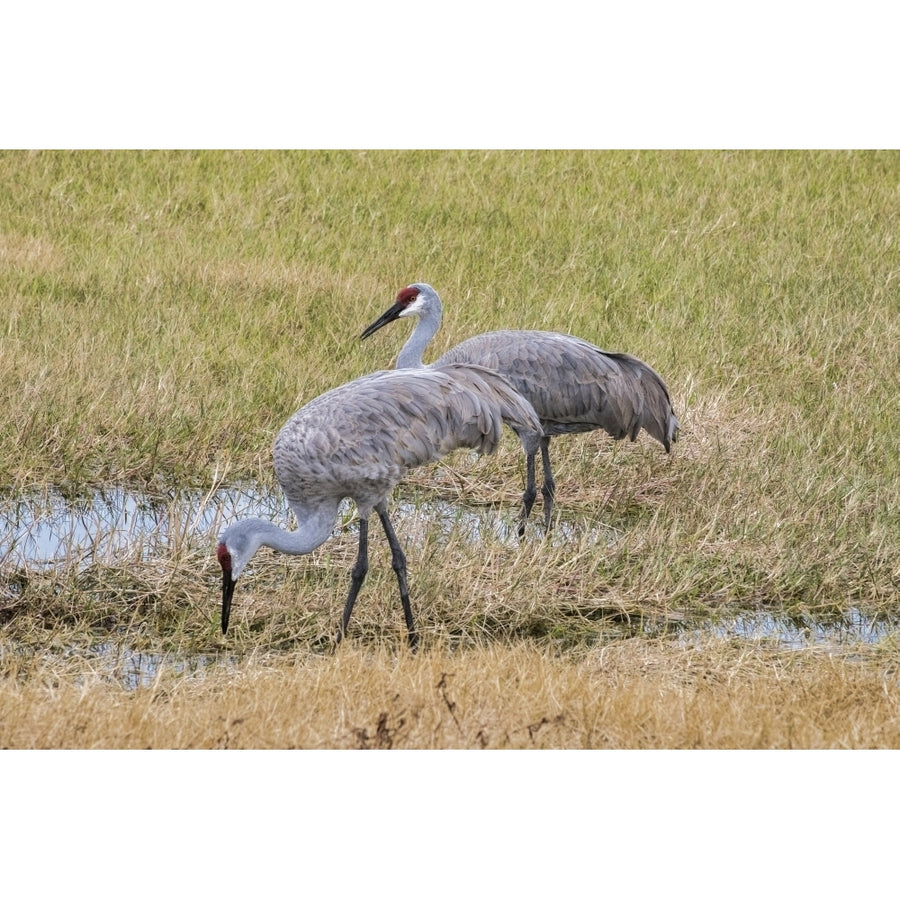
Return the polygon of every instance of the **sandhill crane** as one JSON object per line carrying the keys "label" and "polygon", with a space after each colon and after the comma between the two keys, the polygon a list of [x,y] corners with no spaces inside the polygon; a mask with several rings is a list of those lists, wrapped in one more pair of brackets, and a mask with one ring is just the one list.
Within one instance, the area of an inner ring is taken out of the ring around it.
{"label": "sandhill crane", "polygon": [[[555,487],[549,456],[550,437],[602,429],[617,441],[627,436],[634,441],[642,428],[662,444],[668,454],[680,428],[664,381],[650,366],[630,354],[607,352],[575,336],[545,331],[507,330],[483,333],[457,344],[428,367],[437,368],[459,363],[479,364],[503,374],[517,391],[531,402],[541,421],[544,432],[540,442],[544,476],[543,487],[545,529],[550,527]],[[396,318],[418,317],[416,326],[397,357],[397,369],[423,367],[422,354],[440,327],[442,312],[441,301],[433,286],[416,282],[400,290],[393,305],[362,332],[363,340]],[[525,522],[536,498],[535,471],[535,452],[526,450],[526,483],[519,534],[523,534]]]}
{"label": "sandhill crane", "polygon": [[406,559],[388,516],[387,504],[390,493],[411,468],[439,459],[459,447],[469,447],[481,453],[492,453],[499,443],[502,421],[514,427],[527,451],[536,451],[542,432],[535,410],[498,373],[473,365],[453,365],[437,370],[391,370],[364,376],[318,396],[295,413],[280,430],[273,444],[274,467],[279,482],[299,525],[292,533],[269,521],[251,517],[228,526],[222,534],[216,551],[223,575],[221,632],[227,631],[235,582],[261,544],[288,554],[308,554],[330,537],[341,500],[348,496],[356,502],[360,518],[358,551],[337,640],[345,634],[356,598],[368,570],[368,519],[373,509],[379,514],[391,551],[411,647],[417,643],[407,584]]}

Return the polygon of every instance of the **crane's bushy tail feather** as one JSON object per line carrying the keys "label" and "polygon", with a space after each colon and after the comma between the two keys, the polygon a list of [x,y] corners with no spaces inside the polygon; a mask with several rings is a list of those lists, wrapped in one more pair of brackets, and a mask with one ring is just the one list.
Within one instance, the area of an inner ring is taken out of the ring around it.
{"label": "crane's bushy tail feather", "polygon": [[[469,364],[453,364],[442,368],[446,370],[454,370],[482,383],[493,399],[498,403],[501,418],[518,436],[526,452],[531,454],[537,451],[544,433],[537,414],[530,402],[515,390],[507,379],[495,371],[481,366]],[[492,448],[486,452],[494,452]]]}
{"label": "crane's bushy tail feather", "polygon": [[648,365],[641,360],[626,353],[606,354],[617,361],[625,372],[639,384],[641,401],[638,425],[633,431],[630,436],[633,441],[642,428],[663,445],[667,453],[671,451],[671,444],[677,441],[677,435],[680,425],[673,409],[667,387],[661,377]]}

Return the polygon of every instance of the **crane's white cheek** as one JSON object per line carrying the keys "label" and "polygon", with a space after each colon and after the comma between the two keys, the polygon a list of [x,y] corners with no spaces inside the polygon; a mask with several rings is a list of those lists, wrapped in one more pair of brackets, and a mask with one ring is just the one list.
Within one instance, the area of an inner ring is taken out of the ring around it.
{"label": "crane's white cheek", "polygon": [[407,306],[399,313],[399,317],[417,316],[421,314],[424,304],[421,298],[418,298]]}

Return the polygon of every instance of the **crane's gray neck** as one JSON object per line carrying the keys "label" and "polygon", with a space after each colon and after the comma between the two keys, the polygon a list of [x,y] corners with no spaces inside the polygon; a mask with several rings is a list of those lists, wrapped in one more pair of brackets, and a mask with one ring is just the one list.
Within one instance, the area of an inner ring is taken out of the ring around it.
{"label": "crane's gray neck", "polygon": [[442,308],[440,299],[436,291],[428,285],[418,283],[421,298],[412,314],[417,316],[418,320],[412,334],[401,349],[397,359],[396,368],[418,368],[423,367],[423,355],[427,346],[440,328],[442,316]]}
{"label": "crane's gray neck", "polygon": [[331,532],[330,524],[323,529],[319,528],[311,529],[309,521],[294,531],[288,531],[273,523],[260,520],[257,526],[257,531],[260,536],[260,545],[265,545],[276,551],[294,555],[300,555],[308,553],[315,549],[329,537]]}
{"label": "crane's gray neck", "polygon": [[291,506],[298,520],[298,528],[293,531],[287,531],[273,522],[257,518],[243,519],[229,526],[223,533],[220,539],[226,546],[232,557],[232,577],[235,581],[260,546],[266,546],[276,551],[293,555],[308,554],[330,537],[337,514],[338,503],[334,501],[311,509],[292,502]]}

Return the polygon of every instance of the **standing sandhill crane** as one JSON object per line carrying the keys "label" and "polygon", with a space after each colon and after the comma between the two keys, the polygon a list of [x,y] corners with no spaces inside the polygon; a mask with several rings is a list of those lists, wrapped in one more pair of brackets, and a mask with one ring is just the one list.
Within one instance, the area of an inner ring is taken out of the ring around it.
{"label": "standing sandhill crane", "polygon": [[[455,346],[428,367],[433,369],[460,363],[477,364],[501,373],[536,409],[545,435],[540,440],[544,479],[543,486],[545,528],[550,526],[555,487],[549,456],[550,437],[602,429],[617,441],[627,436],[634,442],[642,427],[669,452],[679,429],[665,382],[650,366],[630,354],[607,352],[577,337],[554,332],[505,330],[482,333]],[[419,318],[415,328],[398,355],[396,369],[423,367],[422,354],[440,327],[443,306],[437,293],[428,283],[413,283],[398,292],[395,304],[361,333],[363,340],[394,319],[412,316]],[[526,483],[519,534],[523,534],[525,523],[536,498],[535,471],[535,451],[526,450]]]}
{"label": "standing sandhill crane", "polygon": [[344,384],[313,399],[290,418],[275,438],[273,452],[276,475],[299,525],[292,533],[268,521],[250,517],[230,525],[222,534],[216,551],[223,573],[221,632],[226,634],[235,582],[261,544],[288,554],[308,554],[330,537],[342,498],[351,497],[360,511],[359,546],[337,641],[345,634],[356,598],[368,570],[368,519],[373,508],[378,514],[390,546],[411,647],[417,643],[407,584],[406,560],[388,516],[387,503],[391,491],[412,468],[434,461],[462,446],[491,454],[499,444],[502,421],[515,429],[528,453],[536,451],[542,432],[535,410],[499,374],[476,365],[451,365],[441,369],[380,371]]}

